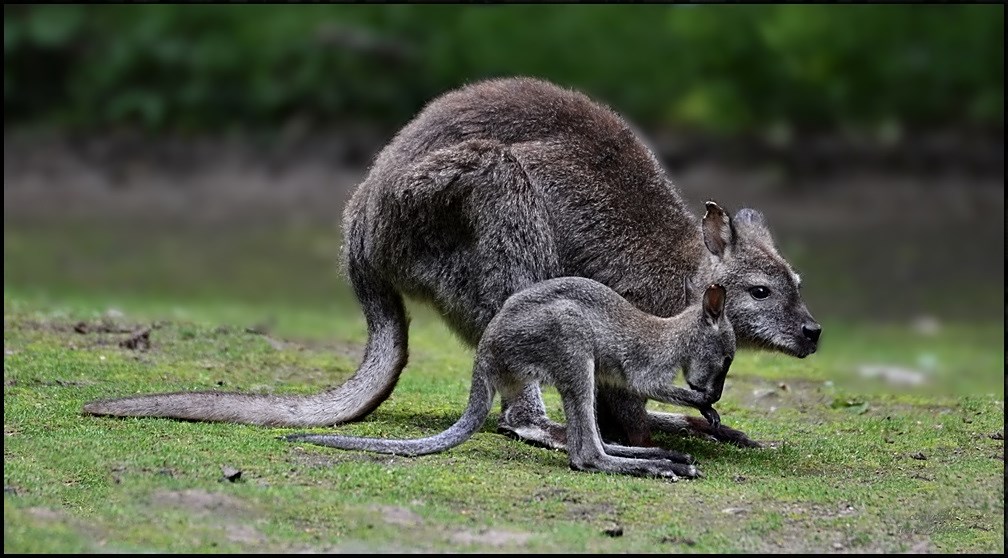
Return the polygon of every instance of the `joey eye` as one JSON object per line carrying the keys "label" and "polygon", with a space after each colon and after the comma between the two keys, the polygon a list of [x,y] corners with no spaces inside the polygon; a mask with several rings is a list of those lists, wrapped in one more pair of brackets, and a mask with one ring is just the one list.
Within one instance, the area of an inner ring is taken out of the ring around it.
{"label": "joey eye", "polygon": [[752,287],[748,290],[752,297],[756,299],[761,300],[767,298],[770,294],[770,289],[764,286],[756,286]]}

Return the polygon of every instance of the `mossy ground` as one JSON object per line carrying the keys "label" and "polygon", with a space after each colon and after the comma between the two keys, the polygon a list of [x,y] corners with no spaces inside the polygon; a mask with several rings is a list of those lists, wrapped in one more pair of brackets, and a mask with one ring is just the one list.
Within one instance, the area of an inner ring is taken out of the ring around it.
{"label": "mossy ground", "polygon": [[[391,457],[287,443],[276,437],[294,431],[237,425],[83,417],[80,406],[91,399],[147,392],[208,389],[307,393],[341,382],[354,372],[365,338],[365,325],[332,264],[338,243],[331,231],[292,227],[257,236],[253,232],[157,234],[142,228],[129,237],[110,229],[4,226],[4,552],[534,551],[555,552],[921,551],[1004,552],[1004,395],[1003,323],[944,323],[937,332],[869,322],[824,322],[823,350],[804,361],[765,352],[739,353],[718,409],[726,423],[774,446],[756,450],[659,435],[658,442],[695,454],[706,477],[681,483],[570,471],[565,454],[527,446],[495,433],[496,411],[473,439],[445,453],[418,458]],[[418,436],[444,429],[456,419],[467,399],[472,352],[461,345],[430,310],[411,305],[410,362],[391,398],[364,422],[338,427],[342,433],[377,436]],[[923,373],[924,385],[900,387],[856,373],[863,364],[910,367]],[[120,347],[129,334],[114,331],[152,325],[149,350]],[[558,396],[550,388],[545,397],[553,418],[561,419]],[[236,483],[223,479],[223,466],[242,470]]]}

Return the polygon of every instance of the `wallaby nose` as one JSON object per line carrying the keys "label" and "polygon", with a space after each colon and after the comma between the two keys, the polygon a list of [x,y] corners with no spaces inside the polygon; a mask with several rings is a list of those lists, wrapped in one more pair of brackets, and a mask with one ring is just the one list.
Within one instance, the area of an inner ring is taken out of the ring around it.
{"label": "wallaby nose", "polygon": [[821,328],[820,324],[813,322],[802,325],[802,331],[806,339],[807,339],[813,342],[818,342],[821,332]]}

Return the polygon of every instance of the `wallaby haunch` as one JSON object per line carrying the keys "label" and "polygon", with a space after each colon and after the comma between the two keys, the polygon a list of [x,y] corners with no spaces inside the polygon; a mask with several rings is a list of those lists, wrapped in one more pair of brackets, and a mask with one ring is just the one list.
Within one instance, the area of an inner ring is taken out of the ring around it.
{"label": "wallaby haunch", "polygon": [[[711,405],[719,400],[735,350],[735,335],[724,313],[725,289],[717,284],[707,288],[700,302],[669,318],[659,318],[640,311],[608,287],[587,278],[567,277],[540,282],[510,297],[488,325],[478,345],[468,406],[460,419],[444,432],[427,438],[408,440],[365,438],[325,434],[298,434],[286,436],[289,441],[303,441],[325,446],[413,456],[445,451],[469,439],[487,419],[496,391],[505,397],[519,395],[529,384],[553,384],[561,395],[566,421],[566,442],[571,469],[672,478],[698,476],[690,456],[658,448],[633,447],[603,443],[596,421],[594,394],[597,386],[615,386],[637,396],[701,409],[716,428],[718,416]],[[680,368],[689,390],[671,385]]]}
{"label": "wallaby haunch", "polygon": [[[213,392],[148,395],[87,403],[83,412],[94,415],[149,416],[281,426],[328,426],[364,418],[392,393],[407,359],[407,320],[402,298],[404,294],[431,303],[464,342],[475,347],[488,323],[510,295],[539,281],[562,276],[585,276],[607,285],[645,313],[669,317],[687,306],[679,285],[723,284],[728,292],[727,312],[740,344],[768,347],[802,358],[815,351],[821,331],[799,295],[799,278],[778,253],[761,213],[742,208],[733,218],[711,201],[701,222],[692,216],[652,152],[620,116],[584,95],[537,79],[511,78],[476,83],[437,97],[383,149],[343,210],[344,267],[367,320],[369,339],[358,371],[344,384],[314,395],[253,395]],[[699,417],[645,411],[646,399],[616,387],[602,386],[597,397],[600,427],[633,445],[649,445],[651,429],[701,435],[741,445],[757,445],[742,432],[723,426],[716,430]],[[564,427],[547,419],[539,388],[532,382],[520,393],[503,393],[499,429],[533,444],[564,448]]]}

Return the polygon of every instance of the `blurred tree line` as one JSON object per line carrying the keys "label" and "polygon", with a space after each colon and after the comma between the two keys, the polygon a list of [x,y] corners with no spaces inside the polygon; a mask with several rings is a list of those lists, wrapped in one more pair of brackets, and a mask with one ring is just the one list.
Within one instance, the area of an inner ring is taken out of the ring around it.
{"label": "blurred tree line", "polygon": [[294,120],[320,126],[363,121],[389,128],[399,127],[436,94],[483,77],[518,74],[541,76],[591,93],[646,127],[674,126],[733,135],[779,126],[802,132],[847,128],[958,129],[1003,130],[1003,5],[621,5],[105,5],[4,5],[4,125],[51,125],[77,131],[138,125],[152,131],[192,132],[255,128],[274,129]]}

